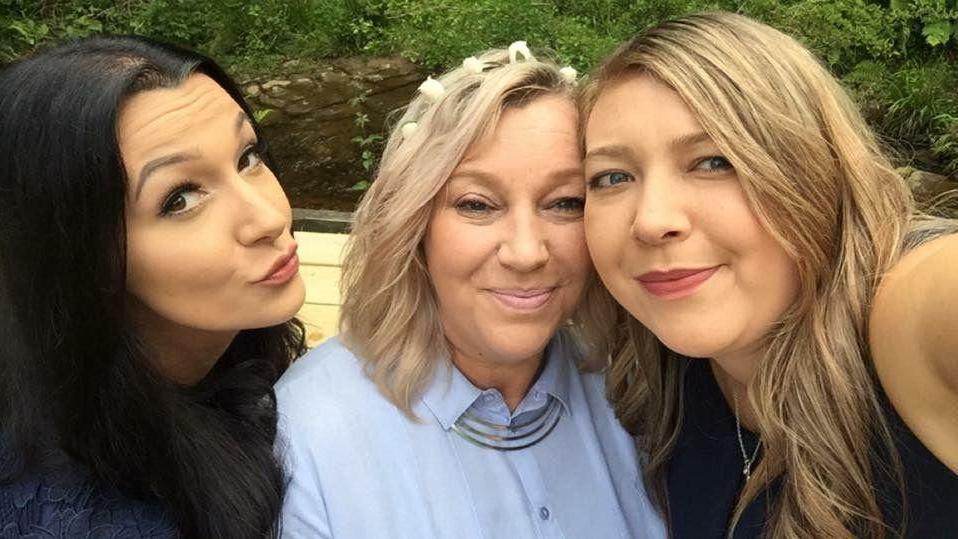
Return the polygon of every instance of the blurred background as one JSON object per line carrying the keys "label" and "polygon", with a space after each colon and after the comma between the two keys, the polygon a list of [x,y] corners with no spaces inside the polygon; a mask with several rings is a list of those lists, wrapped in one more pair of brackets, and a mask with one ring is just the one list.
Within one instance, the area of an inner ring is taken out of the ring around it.
{"label": "blurred background", "polygon": [[464,57],[523,38],[534,49],[550,48],[559,60],[585,73],[616,45],[638,31],[665,18],[705,9],[722,9],[748,14],[800,39],[813,50],[849,87],[919,197],[927,199],[958,184],[958,0],[795,0],[778,2],[765,0],[173,0],[0,0],[0,64],[61,40],[101,32],[143,34],[199,49],[219,61],[241,84],[263,123],[283,182],[294,207],[350,211],[372,177],[392,111],[405,104],[425,76],[459,64]]}

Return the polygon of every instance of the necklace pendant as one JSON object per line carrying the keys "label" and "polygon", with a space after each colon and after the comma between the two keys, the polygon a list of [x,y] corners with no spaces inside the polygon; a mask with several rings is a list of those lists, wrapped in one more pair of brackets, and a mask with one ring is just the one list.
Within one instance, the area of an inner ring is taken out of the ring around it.
{"label": "necklace pendant", "polygon": [[743,468],[743,475],[746,479],[747,482],[750,478],[750,464],[752,463],[746,463]]}

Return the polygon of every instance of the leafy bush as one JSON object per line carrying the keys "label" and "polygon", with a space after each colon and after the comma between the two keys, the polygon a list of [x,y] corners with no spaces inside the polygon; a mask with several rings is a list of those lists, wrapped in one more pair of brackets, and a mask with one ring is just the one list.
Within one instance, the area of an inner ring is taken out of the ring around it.
{"label": "leafy bush", "polygon": [[363,0],[133,0],[0,0],[0,61],[8,60],[52,41],[100,32],[139,33],[173,41],[206,51],[239,73],[269,72],[281,59],[360,54],[400,53],[432,69],[458,64],[464,56],[524,38],[534,47],[554,49],[561,60],[584,72],[630,35],[661,20],[699,10],[722,9],[747,14],[795,36],[812,48],[858,97],[868,118],[888,142],[909,154],[932,156],[931,169],[958,174],[958,0]]}

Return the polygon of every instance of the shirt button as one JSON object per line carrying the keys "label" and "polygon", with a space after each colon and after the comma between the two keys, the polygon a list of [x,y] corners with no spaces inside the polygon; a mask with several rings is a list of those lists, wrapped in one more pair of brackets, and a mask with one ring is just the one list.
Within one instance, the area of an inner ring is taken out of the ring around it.
{"label": "shirt button", "polygon": [[539,508],[539,515],[542,520],[548,520],[550,516],[550,512],[548,508],[544,506],[543,506]]}

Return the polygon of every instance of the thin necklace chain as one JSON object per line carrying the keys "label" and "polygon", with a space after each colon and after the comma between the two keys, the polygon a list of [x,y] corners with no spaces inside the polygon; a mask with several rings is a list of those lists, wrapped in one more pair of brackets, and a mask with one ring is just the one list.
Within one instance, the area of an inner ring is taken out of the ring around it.
{"label": "thin necklace chain", "polygon": [[745,449],[740,421],[737,395],[732,391],[733,397],[734,411],[736,426],[736,432],[739,446],[743,460],[743,474],[746,479],[747,484],[750,480],[751,468],[757,457],[761,444],[760,438],[750,458]]}

